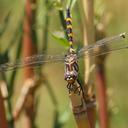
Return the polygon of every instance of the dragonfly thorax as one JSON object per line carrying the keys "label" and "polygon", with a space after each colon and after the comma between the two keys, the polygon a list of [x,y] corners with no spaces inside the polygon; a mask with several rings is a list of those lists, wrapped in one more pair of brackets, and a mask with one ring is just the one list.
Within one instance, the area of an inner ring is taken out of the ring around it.
{"label": "dragonfly thorax", "polygon": [[65,80],[70,84],[74,83],[78,77],[78,62],[77,55],[74,51],[73,53],[68,53],[70,54],[66,55],[65,60]]}

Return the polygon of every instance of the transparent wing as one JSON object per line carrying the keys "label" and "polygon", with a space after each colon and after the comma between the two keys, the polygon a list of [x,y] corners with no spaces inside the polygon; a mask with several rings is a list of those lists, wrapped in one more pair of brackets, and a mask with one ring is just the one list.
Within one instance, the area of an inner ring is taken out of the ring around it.
{"label": "transparent wing", "polygon": [[14,62],[10,62],[6,63],[0,65],[0,71],[5,71],[14,70],[18,68],[29,67],[37,66],[41,65],[45,63],[52,62],[64,62],[64,55],[54,55],[56,56],[51,55],[47,55],[37,54],[39,55],[35,55],[28,57],[27,57],[23,60],[18,60]]}
{"label": "transparent wing", "polygon": [[111,37],[105,38],[95,42],[94,44],[86,46],[80,49],[78,53],[79,55],[84,54],[85,51],[88,51],[96,48],[102,46],[107,45],[111,43],[115,43],[114,42],[125,38],[126,33],[121,33],[121,34]]}
{"label": "transparent wing", "polygon": [[119,47],[106,50],[103,52],[99,53],[91,52],[87,52],[84,54],[83,55],[87,57],[91,57],[89,56],[94,57],[95,57],[107,54],[118,51],[127,49],[128,51],[128,45],[123,46]]}
{"label": "transparent wing", "polygon": [[[126,49],[128,45],[128,44],[125,43],[127,42],[122,41],[124,42],[119,42],[122,40],[126,40],[124,39],[126,34],[127,33],[122,33],[120,34],[115,36],[102,39],[96,42],[95,43],[95,44],[90,45],[86,46],[78,51],[78,57],[80,57],[84,55],[85,56],[97,56],[102,54],[106,54],[115,50],[122,49]],[[102,49],[100,53],[97,51],[101,48]],[[106,47],[109,47],[109,49],[104,48]]]}

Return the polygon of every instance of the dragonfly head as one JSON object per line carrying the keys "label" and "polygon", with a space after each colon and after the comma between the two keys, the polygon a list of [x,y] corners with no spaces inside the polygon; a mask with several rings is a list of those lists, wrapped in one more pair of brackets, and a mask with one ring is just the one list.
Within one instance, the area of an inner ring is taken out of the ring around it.
{"label": "dragonfly head", "polygon": [[70,84],[74,83],[76,79],[76,76],[69,74],[71,75],[66,75],[65,78],[66,81]]}
{"label": "dragonfly head", "polygon": [[71,53],[67,55],[66,54],[65,61],[65,80],[69,83],[71,84],[75,82],[78,77],[78,62],[76,53]]}

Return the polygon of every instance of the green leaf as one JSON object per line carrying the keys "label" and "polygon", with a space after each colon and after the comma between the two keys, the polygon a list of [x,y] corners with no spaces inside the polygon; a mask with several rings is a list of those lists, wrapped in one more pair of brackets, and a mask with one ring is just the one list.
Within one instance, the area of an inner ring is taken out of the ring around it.
{"label": "green leaf", "polygon": [[66,48],[69,47],[69,43],[65,37],[64,39],[64,34],[61,32],[55,32],[50,34],[52,35],[52,36],[56,42],[62,45]]}

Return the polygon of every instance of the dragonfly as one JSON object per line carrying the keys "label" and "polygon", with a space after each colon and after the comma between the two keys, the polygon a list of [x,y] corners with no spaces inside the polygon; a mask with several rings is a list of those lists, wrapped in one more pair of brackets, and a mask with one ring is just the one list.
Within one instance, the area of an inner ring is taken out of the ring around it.
{"label": "dragonfly", "polygon": [[[6,72],[12,70],[16,70],[17,68],[32,67],[38,66],[43,64],[45,63],[49,63],[54,62],[52,63],[60,62],[64,63],[64,70],[65,68],[64,78],[67,82],[67,88],[69,89],[69,93],[71,92],[73,88],[76,81],[78,81],[79,70],[78,61],[78,60],[84,56],[87,57],[93,57],[100,56],[105,54],[110,53],[114,51],[118,51],[123,49],[127,49],[128,47],[128,45],[124,45],[122,46],[118,41],[124,40],[126,33],[122,33],[114,36],[105,38],[97,41],[93,44],[82,47],[77,53],[73,46],[73,36],[72,25],[72,21],[70,13],[70,9],[67,9],[66,12],[66,28],[69,45],[70,45],[65,55],[50,55],[38,54],[27,57],[25,59],[16,61],[14,62],[9,62],[1,64],[0,65],[0,72]],[[101,53],[97,53],[95,49],[100,48],[104,46],[109,46],[110,48],[113,44],[113,47],[108,50],[102,51]],[[121,47],[116,47],[118,46],[115,44],[119,44],[119,46],[121,45]]]}

